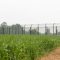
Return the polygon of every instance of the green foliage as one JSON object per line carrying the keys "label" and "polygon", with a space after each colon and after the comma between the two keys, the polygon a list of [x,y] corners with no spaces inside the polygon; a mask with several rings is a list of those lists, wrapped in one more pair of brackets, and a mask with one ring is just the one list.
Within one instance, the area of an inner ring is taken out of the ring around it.
{"label": "green foliage", "polygon": [[36,57],[41,56],[48,52],[49,52],[54,48],[60,45],[60,36],[51,36],[45,35],[47,36],[43,35],[0,35],[0,60],[35,60],[35,58],[38,58]]}

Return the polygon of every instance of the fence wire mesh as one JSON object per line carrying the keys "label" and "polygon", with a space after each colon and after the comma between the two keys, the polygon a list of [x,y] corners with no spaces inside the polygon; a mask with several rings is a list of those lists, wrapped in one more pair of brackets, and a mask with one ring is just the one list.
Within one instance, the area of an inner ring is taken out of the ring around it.
{"label": "fence wire mesh", "polygon": [[7,26],[0,27],[0,34],[48,34],[59,35],[60,33],[60,24],[30,24],[26,25],[28,24],[23,25],[15,24],[17,25]]}

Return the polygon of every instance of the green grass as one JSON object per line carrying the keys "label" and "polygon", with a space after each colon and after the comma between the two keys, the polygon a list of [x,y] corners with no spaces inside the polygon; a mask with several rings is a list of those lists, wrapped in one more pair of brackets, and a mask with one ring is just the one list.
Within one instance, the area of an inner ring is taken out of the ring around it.
{"label": "green grass", "polygon": [[34,60],[38,57],[43,55],[51,51],[55,48],[59,46],[60,46],[60,36],[55,36],[51,35],[53,36],[49,35],[0,35],[0,60]]}

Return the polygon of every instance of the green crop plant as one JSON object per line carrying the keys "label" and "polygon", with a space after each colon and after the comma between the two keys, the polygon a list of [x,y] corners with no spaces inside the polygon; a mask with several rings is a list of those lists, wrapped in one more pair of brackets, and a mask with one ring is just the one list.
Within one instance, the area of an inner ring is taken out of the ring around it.
{"label": "green crop plant", "polygon": [[35,60],[37,57],[42,56],[47,53],[54,49],[55,48],[59,46],[60,46],[60,36],[56,36],[55,34],[55,36],[51,35],[0,35],[0,60]]}

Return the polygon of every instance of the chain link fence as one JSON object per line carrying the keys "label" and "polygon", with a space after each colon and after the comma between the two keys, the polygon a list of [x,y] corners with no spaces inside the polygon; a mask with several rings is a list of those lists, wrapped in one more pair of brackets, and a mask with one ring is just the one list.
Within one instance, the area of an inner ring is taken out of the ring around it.
{"label": "chain link fence", "polygon": [[26,24],[24,25],[15,25],[3,27],[0,27],[0,34],[38,34],[36,35],[43,34],[47,34],[60,35],[60,24],[27,24],[29,25]]}

